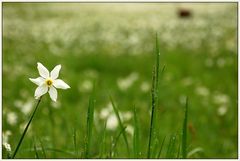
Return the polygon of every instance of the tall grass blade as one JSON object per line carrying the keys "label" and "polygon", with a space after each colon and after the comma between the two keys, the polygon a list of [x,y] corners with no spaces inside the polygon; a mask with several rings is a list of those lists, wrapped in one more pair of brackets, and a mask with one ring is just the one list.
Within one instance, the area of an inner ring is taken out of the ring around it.
{"label": "tall grass blade", "polygon": [[102,138],[101,140],[102,140],[100,145],[101,145],[100,153],[100,157],[98,158],[102,158],[104,153],[105,151],[106,153],[106,144],[105,146],[106,142],[106,124],[107,124],[105,120],[104,126]]}
{"label": "tall grass blade", "polygon": [[178,148],[177,157],[175,158],[179,159],[180,157],[180,155],[181,143],[179,143]]}
{"label": "tall grass blade", "polygon": [[156,53],[155,51],[156,57],[156,63],[153,71],[152,84],[152,89],[151,93],[152,97],[152,103],[151,116],[150,127],[149,136],[148,149],[147,154],[147,158],[150,158],[151,156],[151,152],[153,149],[152,140],[154,137],[154,125],[155,115],[155,110],[157,106],[158,102],[158,92],[159,70],[159,61],[160,54],[159,52],[158,37],[156,33]]}
{"label": "tall grass blade", "polygon": [[183,129],[182,134],[182,158],[185,158],[183,159],[187,158],[187,125],[188,109],[188,96],[186,99],[185,109],[185,113],[184,117],[183,126],[182,131]]}
{"label": "tall grass blade", "polygon": [[167,136],[165,136],[161,144],[161,146],[159,152],[157,156],[157,158],[161,158],[160,157],[162,150],[166,137]]}
{"label": "tall grass blade", "polygon": [[18,144],[13,154],[12,159],[14,159],[21,145],[25,135],[31,123],[34,116],[41,101],[42,97],[40,97],[33,112],[27,125],[24,130],[23,134],[22,134]]}
{"label": "tall grass blade", "polygon": [[95,86],[94,84],[93,92],[90,97],[89,99],[89,103],[87,117],[87,131],[85,143],[85,158],[89,158],[89,152],[92,136],[93,123],[94,115],[94,108],[95,104],[94,95],[95,90]]}
{"label": "tall grass blade", "polygon": [[127,127],[125,127],[122,129],[121,130],[117,136],[114,140],[112,144],[111,153],[111,157],[115,157],[114,156],[115,152],[114,154],[116,146],[121,135],[121,133],[122,135],[126,128]]}
{"label": "tall grass blade", "polygon": [[175,149],[176,136],[174,134],[172,137],[171,135],[169,142],[167,151],[166,156],[166,158],[173,158],[174,154],[173,156]]}
{"label": "tall grass blade", "polygon": [[118,122],[120,126],[121,131],[123,131],[123,137],[127,148],[128,156],[130,155],[130,151],[128,142],[126,132],[123,125],[122,121],[120,117],[120,115],[117,108],[114,103],[112,98],[110,95],[110,98],[113,108],[114,111],[116,116],[117,116]]}
{"label": "tall grass blade", "polygon": [[34,145],[35,157],[37,159],[39,159],[39,156],[37,150],[35,142]]}
{"label": "tall grass blade", "polygon": [[133,146],[134,158],[140,158],[140,154],[139,147],[140,149],[139,141],[140,143],[139,132],[139,128],[137,116],[136,108],[134,105],[134,129],[133,142]]}
{"label": "tall grass blade", "polygon": [[73,141],[75,153],[76,157],[78,157],[77,143],[76,140],[76,128],[74,128],[73,131]]}
{"label": "tall grass blade", "polygon": [[43,153],[44,158],[46,158],[45,148],[44,147],[41,139],[38,141],[40,141],[40,145],[42,150],[42,155]]}

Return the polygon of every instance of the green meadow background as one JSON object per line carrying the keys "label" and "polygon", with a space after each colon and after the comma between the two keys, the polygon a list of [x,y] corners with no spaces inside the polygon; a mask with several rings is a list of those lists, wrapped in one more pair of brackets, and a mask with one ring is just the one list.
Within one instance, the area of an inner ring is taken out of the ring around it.
{"label": "green meadow background", "polygon": [[[237,79],[238,75],[237,60],[237,3],[115,3],[3,3],[2,4],[3,11],[2,50],[2,143],[9,143],[13,152],[16,147],[24,128],[37,101],[34,98],[34,92],[37,86],[28,79],[38,77],[37,62],[40,62],[51,71],[56,64],[61,64],[60,78],[72,87],[67,90],[58,90],[58,98],[56,103],[52,102],[48,94],[44,95],[36,115],[22,144],[16,158],[36,158],[36,150],[39,158],[83,158],[84,144],[85,140],[88,103],[95,82],[95,98],[94,122],[90,152],[90,158],[108,158],[113,141],[119,133],[118,123],[110,102],[109,95],[111,95],[118,108],[126,128],[127,136],[132,154],[133,134],[134,128],[133,109],[135,105],[139,124],[140,144],[141,158],[146,158],[150,123],[152,70],[155,60],[155,34],[158,33],[160,53],[160,67],[165,66],[165,73],[160,77],[159,96],[159,105],[157,109],[159,116],[157,120],[159,144],[156,149],[160,148],[162,140],[166,138],[160,158],[169,158],[168,151],[168,142],[173,136],[177,139],[176,148],[181,139],[182,124],[184,116],[185,98],[189,96],[188,131],[188,158],[237,158],[237,124],[237,118],[238,106],[237,102],[238,88]],[[132,158],[132,155],[128,156],[123,137],[120,137],[113,158]],[[191,14],[187,17],[178,16],[181,10],[186,10]],[[3,158],[7,156],[3,148]]]}

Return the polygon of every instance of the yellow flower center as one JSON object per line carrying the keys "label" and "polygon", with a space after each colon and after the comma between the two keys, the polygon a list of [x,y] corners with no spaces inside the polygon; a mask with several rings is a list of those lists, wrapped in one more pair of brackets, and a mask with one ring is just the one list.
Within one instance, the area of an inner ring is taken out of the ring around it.
{"label": "yellow flower center", "polygon": [[48,86],[51,86],[53,82],[52,79],[46,79],[46,81],[45,81]]}

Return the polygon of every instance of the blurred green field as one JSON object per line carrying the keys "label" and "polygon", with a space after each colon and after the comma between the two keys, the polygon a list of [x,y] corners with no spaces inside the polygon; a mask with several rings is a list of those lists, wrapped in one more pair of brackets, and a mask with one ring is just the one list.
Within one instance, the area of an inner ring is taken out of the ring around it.
{"label": "blurred green field", "polygon": [[[90,154],[91,158],[98,158],[103,144],[108,152],[112,141],[118,133],[116,118],[112,114],[109,95],[112,96],[120,111],[127,128],[129,144],[132,149],[133,125],[133,106],[136,107],[140,125],[140,148],[143,159],[146,155],[150,120],[151,100],[151,87],[152,71],[154,63],[155,39],[155,33],[158,32],[161,57],[161,68],[165,65],[166,69],[160,83],[158,112],[160,117],[158,119],[159,141],[166,137],[167,141],[172,134],[178,136],[181,132],[184,113],[185,97],[189,96],[188,148],[188,152],[200,147],[200,152],[190,155],[189,158],[237,158],[237,127],[238,123],[237,84],[238,71],[237,64],[237,3],[118,3],[4,3],[3,4],[3,26],[2,85],[2,98],[3,102],[2,115],[2,124],[3,142],[9,143],[14,150],[36,102],[34,98],[35,85],[27,78],[38,78],[37,62],[41,62],[51,71],[56,64],[62,64],[60,77],[72,87],[67,90],[58,90],[58,101],[54,104],[46,93],[38,111],[33,121],[16,158],[35,158],[34,146],[41,149],[41,142],[45,149],[47,158],[72,158],[81,157],[84,147],[84,138],[86,134],[86,126],[88,102],[93,86],[93,82],[96,81],[96,100],[93,135]],[[116,158],[128,158],[124,141],[120,138],[117,148]],[[192,13],[192,17],[180,18],[177,13],[183,8],[188,10]],[[102,139],[104,124],[107,119],[106,143],[102,144]],[[74,146],[74,130],[76,135],[77,155]],[[165,158],[167,144],[165,146],[161,158]],[[40,149],[39,154],[42,159],[43,155]]]}

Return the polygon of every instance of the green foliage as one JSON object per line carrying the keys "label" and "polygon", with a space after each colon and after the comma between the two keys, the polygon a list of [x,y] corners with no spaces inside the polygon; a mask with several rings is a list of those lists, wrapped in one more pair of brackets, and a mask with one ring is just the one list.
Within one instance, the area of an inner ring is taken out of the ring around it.
{"label": "green foliage", "polygon": [[153,72],[152,81],[152,92],[151,90],[152,100],[151,118],[150,125],[149,140],[148,147],[147,158],[151,158],[151,151],[153,151],[153,149],[152,140],[156,137],[154,136],[155,132],[155,124],[156,118],[155,120],[156,114],[156,106],[158,106],[158,97],[159,75],[159,55],[160,57],[159,49],[158,38],[156,33],[156,53],[155,51],[156,57],[156,61]]}
{"label": "green foliage", "polygon": [[[182,158],[183,153],[182,140],[184,114],[181,107],[185,105],[186,95],[191,99],[191,108],[187,125],[187,153],[186,158],[237,158],[238,140],[237,103],[238,95],[238,89],[237,16],[237,3],[204,3],[198,4],[184,3],[183,7],[189,8],[192,14],[191,18],[182,18],[178,17],[179,5],[174,3],[170,4],[157,3],[129,4],[45,3],[3,3],[2,64],[2,123],[3,141],[10,143],[12,150],[10,154],[3,148],[3,158],[7,158],[13,154],[36,102],[33,96],[36,86],[27,79],[39,76],[36,66],[36,62],[42,62],[50,71],[57,63],[62,65],[60,77],[72,87],[67,90],[58,90],[58,96],[57,103],[53,103],[47,93],[44,97],[38,110],[18,151],[16,158],[34,158],[37,151],[39,158],[85,158],[88,143],[88,158],[110,158],[110,154],[114,141],[113,158],[146,158],[149,140],[149,130],[151,114],[151,88],[152,68],[156,63],[156,47],[155,32],[157,32],[161,60],[159,72],[158,101],[155,110],[157,114],[153,132],[151,158]],[[93,80],[97,80],[94,98],[97,102],[89,115],[89,101],[93,87]],[[108,92],[113,97],[123,125],[119,122],[116,114],[111,110]],[[37,138],[35,152],[32,138]],[[136,117],[134,117],[133,104],[136,108]],[[176,140],[174,144],[172,137],[176,133]],[[127,140],[130,154],[128,153],[126,141]],[[163,69],[166,63],[167,70]]]}
{"label": "green foliage", "polygon": [[134,128],[133,143],[133,148],[134,158],[141,158],[140,146],[140,142],[139,129],[139,125],[137,115],[136,108],[134,105]]}
{"label": "green foliage", "polygon": [[120,131],[121,131],[120,135],[122,132],[123,136],[126,146],[128,154],[128,157],[130,155],[130,151],[128,142],[127,137],[125,130],[126,127],[124,127],[122,120],[121,120],[119,112],[113,101],[112,97],[110,95],[110,98],[114,112],[117,117],[119,125],[120,125]]}
{"label": "green foliage", "polygon": [[89,103],[87,117],[87,131],[86,135],[85,150],[85,156],[83,157],[88,158],[90,157],[90,148],[92,137],[92,131],[94,127],[93,123],[94,119],[94,110],[95,104],[94,95],[95,89],[93,89],[93,92],[89,99]]}
{"label": "green foliage", "polygon": [[182,130],[182,158],[186,159],[187,157],[187,129],[188,113],[188,98],[186,98],[185,112],[184,117],[183,125]]}

